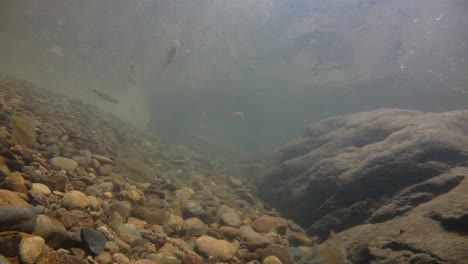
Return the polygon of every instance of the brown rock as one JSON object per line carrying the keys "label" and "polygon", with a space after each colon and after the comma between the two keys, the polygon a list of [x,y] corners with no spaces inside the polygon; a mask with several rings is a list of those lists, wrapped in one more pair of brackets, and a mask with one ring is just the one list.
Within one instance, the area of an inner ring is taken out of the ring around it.
{"label": "brown rock", "polygon": [[47,196],[49,196],[51,194],[51,190],[50,189],[47,185],[40,183],[32,183],[32,190],[34,190],[39,192]]}
{"label": "brown rock", "polygon": [[139,259],[141,260],[133,261],[132,260],[131,264],[155,264],[157,263],[153,261],[148,259]]}
{"label": "brown rock", "polygon": [[1,232],[0,235],[0,255],[2,255],[8,258],[17,256],[19,253],[19,245],[22,239],[22,236],[20,232],[8,231],[6,232]]}
{"label": "brown rock", "polygon": [[107,176],[111,174],[113,170],[113,166],[109,164],[105,164],[99,167],[99,175]]}
{"label": "brown rock", "polygon": [[17,194],[14,192],[8,190],[0,189],[0,206],[32,206],[29,204]]}
{"label": "brown rock", "polygon": [[282,264],[281,260],[275,256],[268,256],[263,260],[263,264]]}
{"label": "brown rock", "polygon": [[238,237],[240,237],[241,233],[239,229],[234,227],[226,226],[222,226],[220,229],[225,237],[229,239],[234,239]]}
{"label": "brown rock", "polygon": [[200,256],[195,254],[186,254],[182,260],[181,264],[203,264],[205,263],[204,259]]}
{"label": "brown rock", "polygon": [[290,264],[294,263],[293,259],[292,258],[289,254],[286,248],[282,248],[277,246],[270,246],[266,248],[261,252],[261,258],[264,259],[268,257],[269,256],[274,256],[278,258],[282,263],[286,264]]}
{"label": "brown rock", "polygon": [[33,264],[41,253],[45,244],[45,242],[43,238],[39,236],[33,236],[29,237],[24,237],[21,241],[19,245],[19,254],[23,264]]}
{"label": "brown rock", "polygon": [[50,163],[54,166],[62,170],[69,171],[73,171],[78,167],[78,163],[75,161],[71,159],[63,157],[55,157],[51,159]]}
{"label": "brown rock", "polygon": [[213,257],[218,257],[225,261],[230,260],[233,256],[237,249],[237,248],[228,242],[224,240],[218,240],[209,236],[200,236],[196,241],[196,247],[197,251],[204,255],[208,257],[212,256]]}
{"label": "brown rock", "polygon": [[264,216],[261,217],[257,219],[251,224],[252,228],[258,232],[265,233],[266,233],[273,230],[277,232],[279,234],[283,235],[285,234],[288,227],[287,221],[283,218],[264,215]]}
{"label": "brown rock", "polygon": [[79,209],[83,209],[89,206],[90,205],[88,197],[80,191],[73,190],[71,191],[66,193],[62,200],[62,206],[68,209],[72,209],[76,208]]}
{"label": "brown rock", "polygon": [[165,224],[165,223],[169,217],[169,213],[165,209],[153,208],[145,206],[135,206],[133,209],[132,215],[136,217],[149,223],[150,224],[161,225]]}
{"label": "brown rock", "polygon": [[87,264],[87,262],[77,257],[63,253],[50,251],[45,253],[38,257],[36,264]]}
{"label": "brown rock", "polygon": [[202,222],[199,218],[194,217],[187,219],[184,221],[185,231],[186,236],[189,237],[204,235],[208,230],[208,225]]}
{"label": "brown rock", "polygon": [[27,189],[25,183],[25,181],[21,174],[17,172],[14,172],[9,174],[9,176],[4,179],[0,184],[0,188],[10,190],[12,191],[26,194],[28,190]]}

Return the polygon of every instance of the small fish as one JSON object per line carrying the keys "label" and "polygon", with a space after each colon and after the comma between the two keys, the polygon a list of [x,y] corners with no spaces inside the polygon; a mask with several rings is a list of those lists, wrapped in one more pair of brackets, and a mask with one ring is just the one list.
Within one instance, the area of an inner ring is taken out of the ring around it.
{"label": "small fish", "polygon": [[230,119],[234,119],[239,120],[244,118],[245,116],[246,115],[242,112],[232,112],[227,115]]}
{"label": "small fish", "polygon": [[93,89],[93,91],[98,97],[104,101],[105,101],[116,104],[120,102],[112,96],[103,92],[99,91],[95,89]]}
{"label": "small fish", "polygon": [[174,58],[176,54],[178,49],[180,48],[180,44],[179,40],[173,40],[171,43],[171,45],[168,50],[167,52],[166,59],[163,65],[162,72],[170,65]]}
{"label": "small fish", "polygon": [[130,63],[129,68],[129,73],[127,77],[128,81],[133,84],[135,85],[139,84],[138,83],[135,76],[136,74],[135,65],[134,63]]}
{"label": "small fish", "polygon": [[133,75],[136,73],[135,68],[135,64],[134,63],[130,63],[129,68],[130,74]]}

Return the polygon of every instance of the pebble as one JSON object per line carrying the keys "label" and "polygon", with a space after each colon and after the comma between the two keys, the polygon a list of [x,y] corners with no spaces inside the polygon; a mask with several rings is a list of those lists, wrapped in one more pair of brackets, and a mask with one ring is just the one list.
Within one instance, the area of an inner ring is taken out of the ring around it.
{"label": "pebble", "polygon": [[[11,173],[9,167],[4,164],[0,161],[0,178],[2,178],[6,177]],[[2,158],[1,156],[0,158]]]}
{"label": "pebble", "polygon": [[61,154],[61,150],[59,146],[55,144],[52,144],[46,147],[47,151],[48,151],[55,157],[60,155]]}
{"label": "pebble", "polygon": [[116,212],[120,214],[124,219],[128,219],[130,215],[132,212],[133,206],[131,202],[129,201],[114,201],[112,205],[109,208],[110,212]]}
{"label": "pebble", "polygon": [[179,259],[170,252],[160,252],[162,253],[158,253],[154,258],[154,261],[159,264],[180,264],[181,262]]}
{"label": "pebble", "polygon": [[99,232],[89,228],[82,228],[81,231],[81,239],[86,246],[87,248],[92,254],[94,256],[101,254],[105,249],[105,245],[107,241],[106,237],[102,234]]}
{"label": "pebble", "polygon": [[110,175],[113,171],[113,166],[110,164],[104,164],[99,167],[99,175],[106,176]]}
{"label": "pebble", "polygon": [[104,156],[98,155],[92,155],[92,158],[97,160],[98,161],[102,164],[108,164],[113,165],[114,163],[111,159]]}
{"label": "pebble", "polygon": [[99,255],[95,257],[95,261],[99,264],[106,264],[111,263],[112,259],[112,256],[110,252],[104,252]]}
{"label": "pebble", "polygon": [[111,182],[104,182],[100,184],[101,191],[104,192],[112,192],[114,189],[114,184]]}
{"label": "pebble", "polygon": [[119,250],[119,245],[114,241],[113,241],[110,240],[105,243],[105,250],[111,253],[112,254],[114,254],[118,252]]}
{"label": "pebble", "polygon": [[275,256],[267,256],[263,261],[262,263],[265,264],[282,264],[281,260],[279,259]]}
{"label": "pebble", "polygon": [[165,224],[166,225],[168,226],[176,232],[178,232],[182,229],[184,222],[184,220],[180,216],[173,214],[169,214],[169,216]]}
{"label": "pebble", "polygon": [[8,175],[0,184],[0,188],[10,190],[12,191],[21,193],[26,194],[28,190],[27,189],[25,183],[25,181],[21,174],[17,172],[13,172]]}
{"label": "pebble", "polygon": [[238,213],[233,209],[230,208],[224,212],[221,213],[221,222],[227,226],[238,227],[242,224],[242,221]]}
{"label": "pebble", "polygon": [[79,165],[80,166],[84,167],[88,167],[92,162],[92,160],[90,156],[80,155],[76,156],[73,156],[72,159],[76,161]]}
{"label": "pebble", "polygon": [[101,208],[103,203],[103,200],[99,197],[92,196],[88,196],[88,198],[90,205],[92,209],[97,210]]}
{"label": "pebble", "polygon": [[36,262],[36,264],[87,264],[87,262],[77,257],[71,255],[65,254],[67,253],[49,251],[39,256]]}
{"label": "pebble", "polygon": [[268,257],[269,256],[274,256],[280,260],[282,262],[280,263],[288,264],[292,264],[293,262],[292,258],[289,254],[286,248],[277,246],[270,246],[266,248],[261,252],[261,258],[264,259]]}
{"label": "pebble", "polygon": [[268,242],[263,238],[263,236],[258,233],[249,226],[240,226],[240,231],[242,239],[248,248],[251,249],[263,248],[267,246]]}
{"label": "pebble", "polygon": [[63,240],[64,242],[66,230],[63,224],[55,219],[50,217],[46,215],[38,215],[36,220],[36,224],[34,229],[33,234],[43,237],[46,241],[47,245],[53,248],[60,248],[62,245]]}
{"label": "pebble", "polygon": [[239,249],[236,254],[245,262],[256,260],[260,257],[259,256],[256,252],[251,252],[247,249],[246,248],[242,249]]}
{"label": "pebble", "polygon": [[231,184],[235,187],[242,187],[242,185],[243,185],[241,180],[236,178],[231,178]]}
{"label": "pebble", "polygon": [[12,191],[1,189],[0,190],[0,207],[3,206],[30,206],[27,202],[16,193]]}
{"label": "pebble", "polygon": [[62,206],[68,209],[72,209],[76,208],[79,209],[83,209],[89,206],[90,204],[88,197],[83,193],[79,191],[73,190],[68,192],[64,195],[64,196],[62,200]]}
{"label": "pebble", "polygon": [[195,217],[197,217],[203,214],[204,210],[202,206],[195,202],[189,201],[182,204],[182,207],[184,218]]}
{"label": "pebble", "polygon": [[299,248],[295,247],[288,247],[287,250],[289,254],[295,261],[299,261],[304,256],[305,252]]}
{"label": "pebble", "polygon": [[204,235],[208,230],[208,225],[202,222],[199,218],[194,217],[192,218],[186,219],[184,222],[185,229],[185,233],[186,237],[194,237]]}
{"label": "pebble", "polygon": [[37,236],[31,236],[29,237],[24,237],[21,241],[19,245],[19,252],[20,258],[23,264],[33,264],[41,253],[45,244],[45,240],[41,237]]}
{"label": "pebble", "polygon": [[52,165],[62,170],[69,171],[73,171],[78,167],[78,163],[74,160],[68,158],[62,157],[55,157],[50,160]]}
{"label": "pebble", "polygon": [[122,253],[115,253],[112,257],[112,259],[115,263],[120,264],[129,264],[130,262],[129,258]]}
{"label": "pebble", "polygon": [[119,226],[117,231],[119,238],[123,240],[125,242],[133,246],[140,240],[142,239],[142,237],[140,233],[133,225],[129,224],[124,224]]}
{"label": "pebble", "polygon": [[32,190],[34,190],[39,192],[47,196],[50,196],[52,192],[51,192],[50,188],[46,185],[41,183],[32,183]]}
{"label": "pebble", "polygon": [[182,258],[181,264],[205,264],[205,263],[204,259],[200,256],[195,254],[186,254],[183,259]]}
{"label": "pebble", "polygon": [[0,206],[0,231],[11,231],[13,230],[26,232],[31,233],[34,229],[36,217],[36,211],[34,207],[28,206]]}
{"label": "pebble", "polygon": [[225,237],[232,240],[233,239],[235,239],[241,236],[241,233],[239,229],[234,227],[226,226],[221,226],[220,229]]}
{"label": "pebble", "polygon": [[148,259],[139,259],[141,260],[133,261],[132,260],[131,264],[156,264],[156,262]]}
{"label": "pebble", "polygon": [[130,189],[132,190],[127,190],[126,195],[129,200],[133,202],[139,203],[143,203],[147,200],[144,194],[141,190],[135,189]]}
{"label": "pebble", "polygon": [[230,260],[233,256],[237,249],[237,248],[228,242],[224,240],[220,240],[213,238],[209,236],[200,236],[196,241],[196,247],[197,251],[206,256],[211,256],[220,258],[224,261]]}
{"label": "pebble", "polygon": [[272,230],[274,230],[279,234],[283,235],[285,234],[288,227],[288,223],[287,222],[284,218],[265,215],[253,221],[251,225],[253,229],[257,231],[257,232],[266,233]]}

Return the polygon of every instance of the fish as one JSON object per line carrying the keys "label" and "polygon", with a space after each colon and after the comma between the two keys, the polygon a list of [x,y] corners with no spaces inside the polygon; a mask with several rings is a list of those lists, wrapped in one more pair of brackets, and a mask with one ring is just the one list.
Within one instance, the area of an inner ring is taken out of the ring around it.
{"label": "fish", "polygon": [[239,120],[244,118],[245,116],[246,115],[242,112],[236,111],[238,112],[232,112],[227,115],[230,119],[232,119]]}
{"label": "fish", "polygon": [[135,85],[139,84],[138,83],[137,80],[135,76],[136,74],[135,65],[134,63],[130,63],[129,68],[129,72],[127,77],[129,82]]}
{"label": "fish", "polygon": [[112,96],[110,95],[95,89],[93,89],[93,93],[95,93],[101,100],[112,103],[116,104],[120,102]]}
{"label": "fish", "polygon": [[177,40],[172,40],[171,45],[168,50],[166,55],[166,59],[164,63],[162,68],[162,72],[170,65],[174,58],[176,54],[178,49],[180,48],[180,44],[179,40],[175,39]]}

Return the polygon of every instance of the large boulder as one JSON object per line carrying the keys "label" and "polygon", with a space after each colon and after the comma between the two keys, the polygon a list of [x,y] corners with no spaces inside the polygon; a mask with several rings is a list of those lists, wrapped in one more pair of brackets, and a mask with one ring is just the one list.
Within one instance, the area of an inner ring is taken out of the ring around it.
{"label": "large boulder", "polygon": [[[468,180],[467,178],[449,192],[442,194],[427,202],[421,204],[403,215],[384,222],[369,223],[356,226],[344,231],[338,235],[342,240],[348,252],[348,259],[353,263],[372,263],[376,264],[395,263],[430,263],[435,264],[458,263],[467,263],[468,257]],[[461,175],[468,175],[468,168],[455,168],[441,175],[446,178],[455,178]],[[426,193],[424,189],[419,191],[414,193]],[[397,201],[402,201],[400,195]]]}
{"label": "large boulder", "polygon": [[405,214],[422,203],[430,201],[443,194],[449,192],[463,181],[465,173],[446,172],[452,168],[465,165],[468,160],[468,111],[456,111],[441,113],[428,113],[406,110],[379,109],[378,110],[330,118],[311,125],[306,129],[304,136],[279,149],[276,162],[264,177],[259,189],[260,195],[268,202],[279,209],[286,216],[307,227],[310,233],[324,237],[332,230],[341,231],[365,223],[379,223],[392,220]]}

